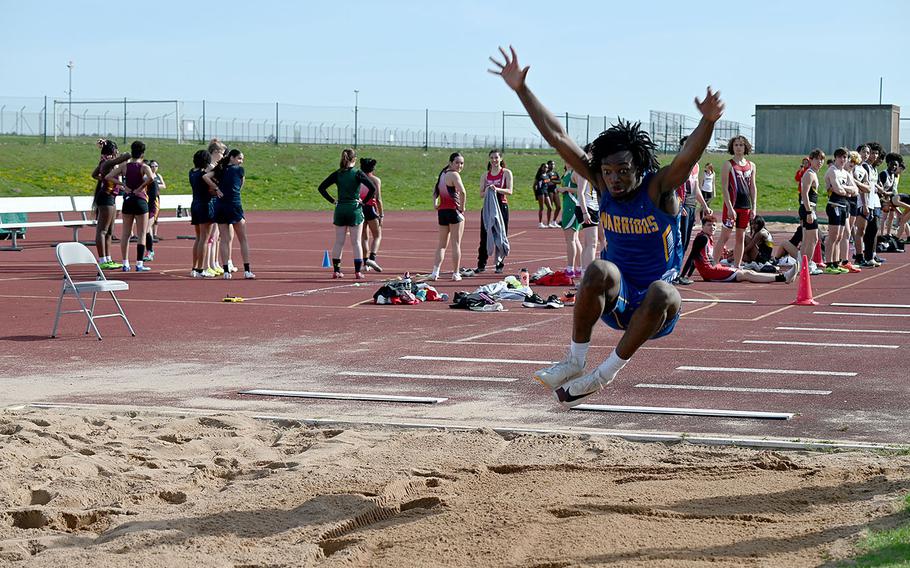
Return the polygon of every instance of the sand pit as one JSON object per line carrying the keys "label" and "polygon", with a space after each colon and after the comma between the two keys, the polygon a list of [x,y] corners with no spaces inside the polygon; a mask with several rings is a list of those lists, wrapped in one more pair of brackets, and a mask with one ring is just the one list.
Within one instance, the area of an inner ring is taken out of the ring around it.
{"label": "sand pit", "polygon": [[605,438],[530,435],[502,436],[488,430],[466,432],[315,428],[291,421],[269,422],[238,415],[217,416],[22,410],[0,415],[0,519],[0,565],[33,567],[90,566],[94,568],[132,566],[562,566],[619,564],[626,566],[812,566],[850,554],[854,542],[865,529],[891,527],[905,519],[897,504],[910,488],[910,457],[857,452],[834,454],[762,451],[689,445],[637,444]]}

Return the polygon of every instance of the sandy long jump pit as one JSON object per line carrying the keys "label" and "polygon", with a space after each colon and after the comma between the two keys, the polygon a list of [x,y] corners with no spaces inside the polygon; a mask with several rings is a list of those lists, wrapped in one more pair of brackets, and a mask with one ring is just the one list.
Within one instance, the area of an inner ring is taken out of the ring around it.
{"label": "sandy long jump pit", "polygon": [[910,457],[868,452],[825,453],[765,451],[680,444],[640,444],[608,438],[558,435],[502,435],[489,430],[458,431],[312,427],[291,420],[267,421],[236,414],[168,416],[154,413],[22,409],[0,414],[1,518],[0,565],[37,567],[208,566],[518,566],[557,567],[583,565],[661,566],[814,566],[850,555],[857,538],[866,530],[891,528],[907,519],[898,506],[910,487]]}

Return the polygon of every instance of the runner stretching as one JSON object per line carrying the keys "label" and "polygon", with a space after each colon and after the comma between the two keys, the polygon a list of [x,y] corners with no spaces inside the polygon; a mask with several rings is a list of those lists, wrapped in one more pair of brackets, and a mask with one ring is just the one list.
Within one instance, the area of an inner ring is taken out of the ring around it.
{"label": "runner stretching", "polygon": [[712,213],[704,217],[701,230],[694,240],[690,254],[681,273],[689,277],[696,268],[703,280],[707,282],[740,282],[744,281],[758,283],[784,282],[791,283],[797,274],[797,265],[795,264],[783,274],[764,273],[746,269],[739,269],[717,264],[713,256],[714,246],[714,234],[716,226],[716,218]]}
{"label": "runner stretching", "polygon": [[[554,390],[558,400],[568,406],[575,406],[610,382],[645,341],[671,333],[680,315],[681,297],[670,282],[677,274],[681,264],[679,221],[679,203],[675,190],[686,180],[711,138],[715,123],[722,115],[724,106],[717,93],[708,88],[703,101],[694,100],[703,117],[686,144],[668,166],[658,169],[656,146],[639,125],[621,121],[599,135],[592,144],[590,161],[565,131],[561,124],[527,87],[526,78],[529,68],[519,66],[514,48],[509,55],[500,47],[503,63],[491,58],[497,69],[489,71],[500,76],[516,93],[542,135],[567,163],[602,193],[600,212],[606,243],[600,258],[587,267],[578,292],[573,314],[573,336],[566,359],[534,374],[538,380]],[[623,335],[609,358],[585,375],[585,362],[593,328],[598,319],[615,329],[623,329]]]}

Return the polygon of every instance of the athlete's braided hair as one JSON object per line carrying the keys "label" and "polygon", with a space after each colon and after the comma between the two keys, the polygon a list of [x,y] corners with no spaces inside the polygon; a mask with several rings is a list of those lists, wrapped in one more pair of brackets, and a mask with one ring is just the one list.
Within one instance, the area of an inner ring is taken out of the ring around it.
{"label": "athlete's braided hair", "polygon": [[660,168],[656,155],[657,146],[651,139],[648,133],[642,129],[640,121],[633,123],[619,119],[617,123],[601,133],[591,144],[591,153],[592,157],[589,163],[593,169],[599,171],[602,160],[612,154],[626,150],[632,154],[632,161],[640,176]]}

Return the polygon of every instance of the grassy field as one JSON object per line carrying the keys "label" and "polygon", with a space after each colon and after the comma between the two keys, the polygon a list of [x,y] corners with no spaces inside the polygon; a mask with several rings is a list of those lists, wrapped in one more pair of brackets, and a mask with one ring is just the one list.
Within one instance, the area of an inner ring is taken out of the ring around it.
{"label": "grassy field", "polygon": [[[243,191],[245,208],[256,210],[329,210],[331,206],[318,195],[316,187],[338,164],[341,146],[241,144],[245,156],[246,184]],[[97,164],[98,152],[93,139],[80,139],[42,145],[40,138],[1,136],[0,141],[0,196],[25,196],[91,194],[95,185],[89,174]],[[377,174],[383,181],[382,191],[385,207],[390,210],[427,210],[432,208],[432,188],[438,172],[447,162],[451,150],[384,147],[360,147],[357,155],[378,159]],[[756,155],[751,157],[757,166],[759,206],[760,211],[795,210],[796,185],[793,177],[801,158],[796,156]],[[172,141],[148,140],[147,158],[157,159],[169,193],[190,193],[187,172],[191,166],[193,152],[203,146],[191,143],[177,144]],[[515,209],[537,209],[531,186],[537,168],[541,162],[554,158],[561,165],[555,153],[536,151],[506,151],[505,160],[515,176],[515,195],[510,201]],[[469,191],[468,209],[478,210],[481,202],[472,188],[477,187],[487,159],[486,150],[468,150],[463,152],[467,163],[463,175]],[[706,154],[700,163],[714,162],[716,169],[728,156],[724,154]],[[673,156],[661,156],[661,164],[669,163]],[[719,175],[715,184],[719,190]]]}
{"label": "grassy field", "polygon": [[908,520],[894,529],[870,533],[861,540],[857,547],[859,555],[850,561],[840,564],[842,566],[871,567],[910,567],[910,495],[906,495],[902,507],[902,514]]}

